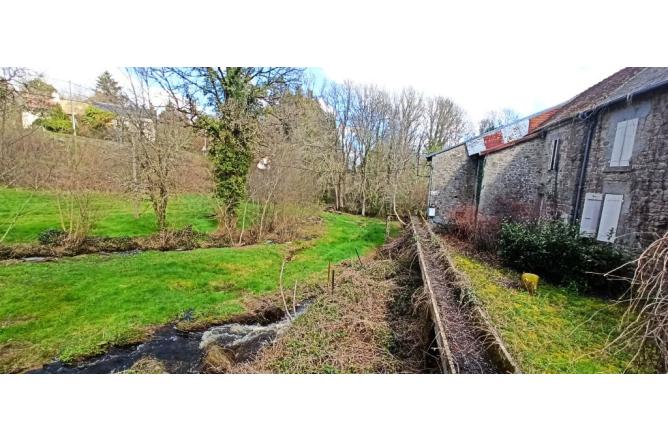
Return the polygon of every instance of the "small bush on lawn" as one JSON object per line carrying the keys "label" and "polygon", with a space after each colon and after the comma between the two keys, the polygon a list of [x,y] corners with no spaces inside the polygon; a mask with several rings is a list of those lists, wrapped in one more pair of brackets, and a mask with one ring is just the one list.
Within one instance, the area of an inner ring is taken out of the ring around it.
{"label": "small bush on lawn", "polygon": [[625,284],[619,281],[607,280],[602,274],[612,270],[630,260],[630,256],[612,244],[602,243],[590,238],[581,236],[578,227],[556,220],[542,220],[528,223],[506,222],[502,225],[499,243],[499,254],[505,264],[518,270],[536,273],[549,280],[562,284],[574,284],[581,290],[610,295],[619,293],[625,288]]}

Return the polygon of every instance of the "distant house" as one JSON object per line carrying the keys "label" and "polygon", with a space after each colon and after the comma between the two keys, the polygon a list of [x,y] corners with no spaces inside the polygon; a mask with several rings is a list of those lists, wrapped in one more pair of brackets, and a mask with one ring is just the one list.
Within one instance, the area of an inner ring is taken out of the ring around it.
{"label": "distant house", "polygon": [[435,223],[449,224],[465,210],[473,211],[477,220],[497,220],[512,216],[561,218],[579,226],[581,233],[606,242],[614,242],[629,248],[638,248],[668,229],[668,68],[625,68],[562,104],[456,145],[448,146],[428,156],[431,166],[429,202]]}
{"label": "distant house", "polygon": [[49,95],[45,94],[31,93],[26,93],[22,96],[23,104],[25,110],[22,111],[21,118],[23,128],[30,128],[34,122],[41,117],[44,112],[57,104],[60,98],[57,92],[54,92]]}
{"label": "distant house", "polygon": [[77,117],[83,116],[90,104],[77,100],[70,100],[61,98],[57,92],[53,92],[50,96],[46,96],[35,94],[26,94],[24,98],[24,103],[25,109],[22,113],[22,124],[24,128],[29,128],[35,121],[41,117],[45,111],[58,105],[60,106],[65,114],[69,116],[73,115]]}
{"label": "distant house", "polygon": [[70,100],[64,99],[58,99],[55,103],[60,105],[66,115],[70,116],[74,115],[75,117],[79,117],[85,114],[87,109],[90,105],[89,103],[81,101]]}

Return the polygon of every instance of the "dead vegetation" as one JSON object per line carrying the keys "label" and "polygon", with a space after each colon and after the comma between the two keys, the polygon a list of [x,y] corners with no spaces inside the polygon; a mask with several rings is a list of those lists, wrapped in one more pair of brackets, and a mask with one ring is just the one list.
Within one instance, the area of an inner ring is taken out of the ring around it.
{"label": "dead vegetation", "polygon": [[378,251],[375,257],[341,264],[334,269],[335,279],[334,287],[315,284],[308,287],[316,299],[307,312],[297,320],[275,344],[264,349],[255,361],[234,367],[233,372],[282,373],[374,373],[425,372],[426,348],[429,344],[426,311],[421,294],[419,273],[414,270],[414,253],[409,235],[405,235]]}
{"label": "dead vegetation", "polygon": [[[635,268],[628,296],[621,301],[627,304],[627,309],[623,316],[621,325],[622,329],[621,333],[609,343],[607,347],[622,350],[632,348],[635,352],[630,364],[641,364],[646,363],[658,352],[662,363],[661,370],[668,371],[668,232],[645,249],[637,259],[627,264]],[[623,273],[624,267],[622,267],[606,275],[612,276],[616,273]]]}
{"label": "dead vegetation", "polygon": [[207,373],[226,373],[233,369],[234,365],[233,354],[224,348],[215,344],[208,347],[202,362],[202,372]]}
{"label": "dead vegetation", "polygon": [[162,374],[166,373],[165,367],[162,362],[152,357],[143,357],[133,364],[131,368],[123,372],[125,374]]}
{"label": "dead vegetation", "polygon": [[455,373],[493,373],[502,372],[493,358],[489,349],[494,341],[489,332],[479,318],[474,297],[469,294],[465,281],[453,267],[446,252],[442,249],[437,238],[426,225],[420,223],[413,217],[413,223],[421,245],[422,252],[421,256],[425,269],[429,273],[430,283],[444,329],[450,366],[448,370],[454,369]]}

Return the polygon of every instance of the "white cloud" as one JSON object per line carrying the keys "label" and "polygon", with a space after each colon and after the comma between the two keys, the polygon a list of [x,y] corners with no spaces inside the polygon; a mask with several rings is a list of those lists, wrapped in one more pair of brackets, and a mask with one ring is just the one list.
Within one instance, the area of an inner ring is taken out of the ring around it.
{"label": "white cloud", "polygon": [[518,64],[501,68],[494,68],[480,63],[469,67],[465,64],[446,67],[410,64],[390,66],[352,64],[348,65],[325,66],[321,69],[329,80],[340,81],[348,79],[358,82],[373,83],[391,90],[399,89],[405,86],[411,86],[420,91],[430,95],[442,95],[451,98],[465,109],[473,121],[478,121],[487,111],[510,107],[525,116],[563,102],[620,69],[623,66],[605,65],[574,67],[556,63],[534,63],[526,65]]}

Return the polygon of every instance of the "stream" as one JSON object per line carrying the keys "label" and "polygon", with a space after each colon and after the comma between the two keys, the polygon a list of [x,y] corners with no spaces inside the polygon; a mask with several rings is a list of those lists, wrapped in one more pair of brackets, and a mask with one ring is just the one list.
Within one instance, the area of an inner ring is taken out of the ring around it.
{"label": "stream", "polygon": [[190,373],[200,373],[202,369],[202,361],[207,349],[212,345],[218,345],[232,354],[235,363],[250,361],[260,349],[270,344],[290,326],[293,319],[303,314],[312,301],[304,301],[297,306],[291,320],[287,315],[266,325],[233,323],[213,326],[206,330],[189,332],[176,329],[175,325],[162,327],[146,342],[133,346],[112,348],[106,353],[73,365],[58,361],[46,365],[28,373],[41,374],[100,374],[119,373],[129,369],[142,358],[153,358],[161,363],[167,373],[183,374]]}

